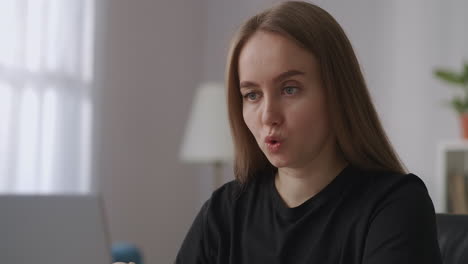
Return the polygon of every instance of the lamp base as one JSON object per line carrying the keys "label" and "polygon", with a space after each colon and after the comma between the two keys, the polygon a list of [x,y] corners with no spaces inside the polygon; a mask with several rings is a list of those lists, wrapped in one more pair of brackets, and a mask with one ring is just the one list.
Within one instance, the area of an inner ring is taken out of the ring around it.
{"label": "lamp base", "polygon": [[223,173],[223,163],[219,161],[215,161],[213,164],[214,170],[214,190],[218,189],[220,187],[224,184]]}

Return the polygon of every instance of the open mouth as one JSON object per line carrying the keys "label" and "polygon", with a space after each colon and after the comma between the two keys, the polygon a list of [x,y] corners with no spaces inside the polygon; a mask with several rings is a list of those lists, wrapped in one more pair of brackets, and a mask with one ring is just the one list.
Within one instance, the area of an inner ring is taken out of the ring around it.
{"label": "open mouth", "polygon": [[279,151],[281,145],[282,145],[280,141],[276,139],[267,139],[266,142],[267,147],[270,152],[275,152]]}

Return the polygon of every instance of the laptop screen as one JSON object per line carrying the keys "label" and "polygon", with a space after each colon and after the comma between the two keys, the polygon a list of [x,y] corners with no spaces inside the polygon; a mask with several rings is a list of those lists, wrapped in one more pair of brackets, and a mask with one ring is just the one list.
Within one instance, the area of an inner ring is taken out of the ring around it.
{"label": "laptop screen", "polygon": [[27,263],[44,264],[59,263],[76,264],[111,263],[110,244],[102,201],[100,195],[0,195],[0,254],[3,263]]}

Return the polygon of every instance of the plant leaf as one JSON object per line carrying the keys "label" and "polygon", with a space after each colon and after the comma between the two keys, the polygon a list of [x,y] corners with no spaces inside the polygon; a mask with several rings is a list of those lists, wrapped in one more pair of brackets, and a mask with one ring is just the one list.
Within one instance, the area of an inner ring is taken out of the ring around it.
{"label": "plant leaf", "polygon": [[463,98],[459,96],[457,96],[451,100],[451,104],[455,111],[459,113],[460,114],[467,112],[468,112],[468,101]]}
{"label": "plant leaf", "polygon": [[463,79],[464,76],[460,75],[459,74],[452,71],[439,69],[434,71],[434,75],[440,79],[449,83],[458,85],[462,85],[465,83]]}
{"label": "plant leaf", "polygon": [[464,65],[463,77],[462,79],[463,79],[465,85],[468,84],[468,62],[465,62]]}

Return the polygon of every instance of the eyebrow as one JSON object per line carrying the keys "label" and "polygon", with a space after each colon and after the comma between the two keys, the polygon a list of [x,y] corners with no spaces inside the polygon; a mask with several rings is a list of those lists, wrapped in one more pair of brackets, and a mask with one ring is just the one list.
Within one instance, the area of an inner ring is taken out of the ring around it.
{"label": "eyebrow", "polygon": [[[285,79],[289,78],[293,76],[301,75],[305,75],[305,72],[304,72],[297,70],[289,70],[287,71],[282,73],[273,79],[274,82],[279,82]],[[242,81],[240,84],[240,89],[249,87],[256,86],[258,87],[259,85],[254,82],[248,81]]]}

